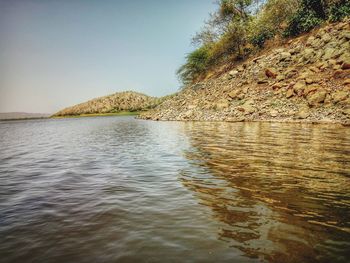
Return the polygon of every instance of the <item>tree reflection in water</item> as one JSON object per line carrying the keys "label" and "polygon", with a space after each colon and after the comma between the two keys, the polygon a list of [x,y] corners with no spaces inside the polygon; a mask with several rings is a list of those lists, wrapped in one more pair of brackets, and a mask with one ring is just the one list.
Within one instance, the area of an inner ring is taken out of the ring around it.
{"label": "tree reflection in water", "polygon": [[318,125],[265,123],[186,123],[185,131],[191,145],[190,149],[185,153],[186,157],[196,169],[182,171],[180,179],[187,188],[193,191],[200,203],[211,208],[215,219],[221,223],[221,227],[218,231],[220,239],[241,250],[247,255],[275,262],[325,262],[330,259],[334,262],[345,262],[350,246],[350,177],[350,128]]}

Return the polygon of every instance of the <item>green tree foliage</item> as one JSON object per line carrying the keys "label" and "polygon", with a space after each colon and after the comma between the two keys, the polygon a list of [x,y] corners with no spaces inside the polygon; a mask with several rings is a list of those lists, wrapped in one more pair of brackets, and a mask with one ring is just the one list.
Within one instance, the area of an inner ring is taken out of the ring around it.
{"label": "green tree foliage", "polygon": [[209,50],[207,46],[202,46],[191,53],[187,55],[186,60],[187,61],[182,67],[181,66],[177,72],[177,73],[185,84],[191,83],[194,80],[199,76],[206,71],[208,65],[209,57]]}
{"label": "green tree foliage", "polygon": [[198,80],[211,70],[224,63],[246,57],[252,50],[262,48],[267,40],[277,35],[286,37],[299,35],[304,32],[307,32],[327,20],[332,22],[341,20],[345,17],[350,16],[350,0],[218,0],[218,10],[212,14],[200,32],[193,37],[192,41],[198,48],[194,51],[186,56],[186,63],[176,72],[184,84],[192,83]]}

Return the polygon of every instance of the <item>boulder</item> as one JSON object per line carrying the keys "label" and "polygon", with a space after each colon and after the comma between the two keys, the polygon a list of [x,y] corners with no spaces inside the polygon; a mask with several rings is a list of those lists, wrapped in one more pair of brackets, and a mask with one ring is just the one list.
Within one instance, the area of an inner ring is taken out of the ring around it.
{"label": "boulder", "polygon": [[229,72],[229,76],[233,78],[237,76],[239,72],[236,70],[232,70]]}
{"label": "boulder", "polygon": [[246,101],[242,106],[238,107],[238,110],[242,111],[246,115],[254,113],[256,109],[255,108],[253,105],[254,103],[254,101],[248,100],[250,101]]}
{"label": "boulder", "polygon": [[297,112],[295,116],[297,117],[295,118],[301,119],[305,119],[309,117],[310,115],[310,109],[306,106],[302,107],[301,107],[298,112]]}
{"label": "boulder", "polygon": [[350,69],[350,63],[346,62],[344,62],[341,67],[341,69],[346,70]]}
{"label": "boulder", "polygon": [[311,106],[316,106],[323,102],[325,102],[324,101],[326,97],[327,93],[326,91],[322,89],[315,90],[317,91],[313,93],[308,95],[307,98],[308,104]]}
{"label": "boulder", "polygon": [[292,89],[288,89],[286,93],[286,98],[290,98],[294,96],[294,90]]}
{"label": "boulder", "polygon": [[316,85],[309,85],[311,86],[307,86],[304,90],[304,95],[306,96],[312,92],[313,92],[321,88],[320,86]]}
{"label": "boulder", "polygon": [[280,54],[280,61],[289,60],[291,57],[292,56],[290,52],[283,52],[281,53]]}
{"label": "boulder", "polygon": [[331,41],[332,38],[329,33],[325,33],[322,37],[322,41],[326,44]]}
{"label": "boulder", "polygon": [[238,95],[243,91],[240,89],[235,89],[231,91],[228,95],[231,99],[234,99],[238,97]]}
{"label": "boulder", "polygon": [[278,74],[277,73],[274,69],[270,68],[266,68],[268,69],[265,69],[265,75],[269,78],[274,78],[274,79],[276,78]]}
{"label": "boulder", "polygon": [[297,82],[293,87],[294,92],[300,96],[302,95],[304,90],[306,87],[305,81],[301,80]]}
{"label": "boulder", "polygon": [[349,93],[349,92],[342,90],[338,90],[340,91],[337,91],[332,94],[332,98],[334,103],[337,103],[344,100],[348,97]]}

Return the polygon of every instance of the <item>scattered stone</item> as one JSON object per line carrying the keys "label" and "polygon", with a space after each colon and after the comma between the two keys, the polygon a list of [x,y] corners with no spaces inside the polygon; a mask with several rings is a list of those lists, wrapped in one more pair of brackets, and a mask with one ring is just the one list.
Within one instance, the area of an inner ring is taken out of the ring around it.
{"label": "scattered stone", "polygon": [[268,68],[265,70],[265,75],[269,78],[274,78],[274,80],[277,76],[278,75],[274,69]]}
{"label": "scattered stone", "polygon": [[341,67],[341,69],[346,70],[350,69],[350,63],[344,62]]}
{"label": "scattered stone", "polygon": [[238,110],[243,111],[245,115],[251,114],[255,112],[256,109],[255,108],[253,105],[254,103],[254,101],[248,100],[250,101],[246,101],[243,105],[238,108]]}
{"label": "scattered stone", "polygon": [[278,111],[274,110],[271,110],[270,112],[270,116],[273,117],[277,117],[278,115]]}
{"label": "scattered stone", "polygon": [[239,72],[237,70],[233,70],[229,72],[229,76],[233,78],[237,76]]}
{"label": "scattered stone", "polygon": [[243,91],[240,89],[236,89],[232,91],[227,95],[231,98],[234,99],[238,97],[238,95]]}
{"label": "scattered stone", "polygon": [[348,97],[349,93],[345,91],[341,90],[334,92],[332,96],[334,103],[337,103],[344,100]]}
{"label": "scattered stone", "polygon": [[306,86],[305,81],[298,81],[293,87],[294,92],[298,95],[300,96],[302,95],[304,90]]}
{"label": "scattered stone", "polygon": [[287,93],[286,94],[286,98],[290,98],[294,96],[294,92],[293,89],[288,89]]}
{"label": "scattered stone", "polygon": [[292,56],[291,53],[287,52],[283,52],[281,53],[280,54],[280,58],[281,56],[280,61],[282,61],[289,60],[291,57]]}
{"label": "scattered stone", "polygon": [[278,90],[282,88],[282,85],[279,83],[275,83],[272,87],[273,90]]}
{"label": "scattered stone", "polygon": [[257,84],[264,84],[268,83],[268,80],[264,78],[259,78],[257,82]]}
{"label": "scattered stone", "polygon": [[310,78],[306,78],[305,80],[306,84],[310,85],[311,84],[315,83],[316,81],[315,80]]}
{"label": "scattered stone", "polygon": [[304,95],[306,96],[312,92],[316,91],[316,90],[320,89],[320,86],[316,85],[309,85],[311,86],[307,86],[304,90]]}
{"label": "scattered stone", "polygon": [[296,114],[296,117],[299,119],[305,119],[309,117],[310,115],[310,109],[306,106],[302,107]]}
{"label": "scattered stone", "polygon": [[311,106],[316,106],[324,101],[326,97],[327,93],[326,91],[322,89],[318,89],[317,91],[313,93],[308,95],[307,98],[308,104]]}

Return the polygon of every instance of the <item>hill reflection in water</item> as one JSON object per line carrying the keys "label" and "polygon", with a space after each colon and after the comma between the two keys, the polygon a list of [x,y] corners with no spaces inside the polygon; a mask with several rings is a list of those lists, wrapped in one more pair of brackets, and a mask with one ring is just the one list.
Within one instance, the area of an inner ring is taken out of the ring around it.
{"label": "hill reflection in water", "polygon": [[219,238],[240,249],[247,255],[275,262],[321,262],[331,258],[336,262],[345,262],[350,246],[350,179],[350,129],[343,127],[337,129],[320,126],[295,124],[251,123],[242,124],[238,123],[188,123],[185,127],[185,132],[192,146],[186,151],[185,155],[196,169],[182,171],[180,177],[184,186],[193,191],[200,204],[210,207],[213,212],[213,217],[222,224],[218,230]]}

